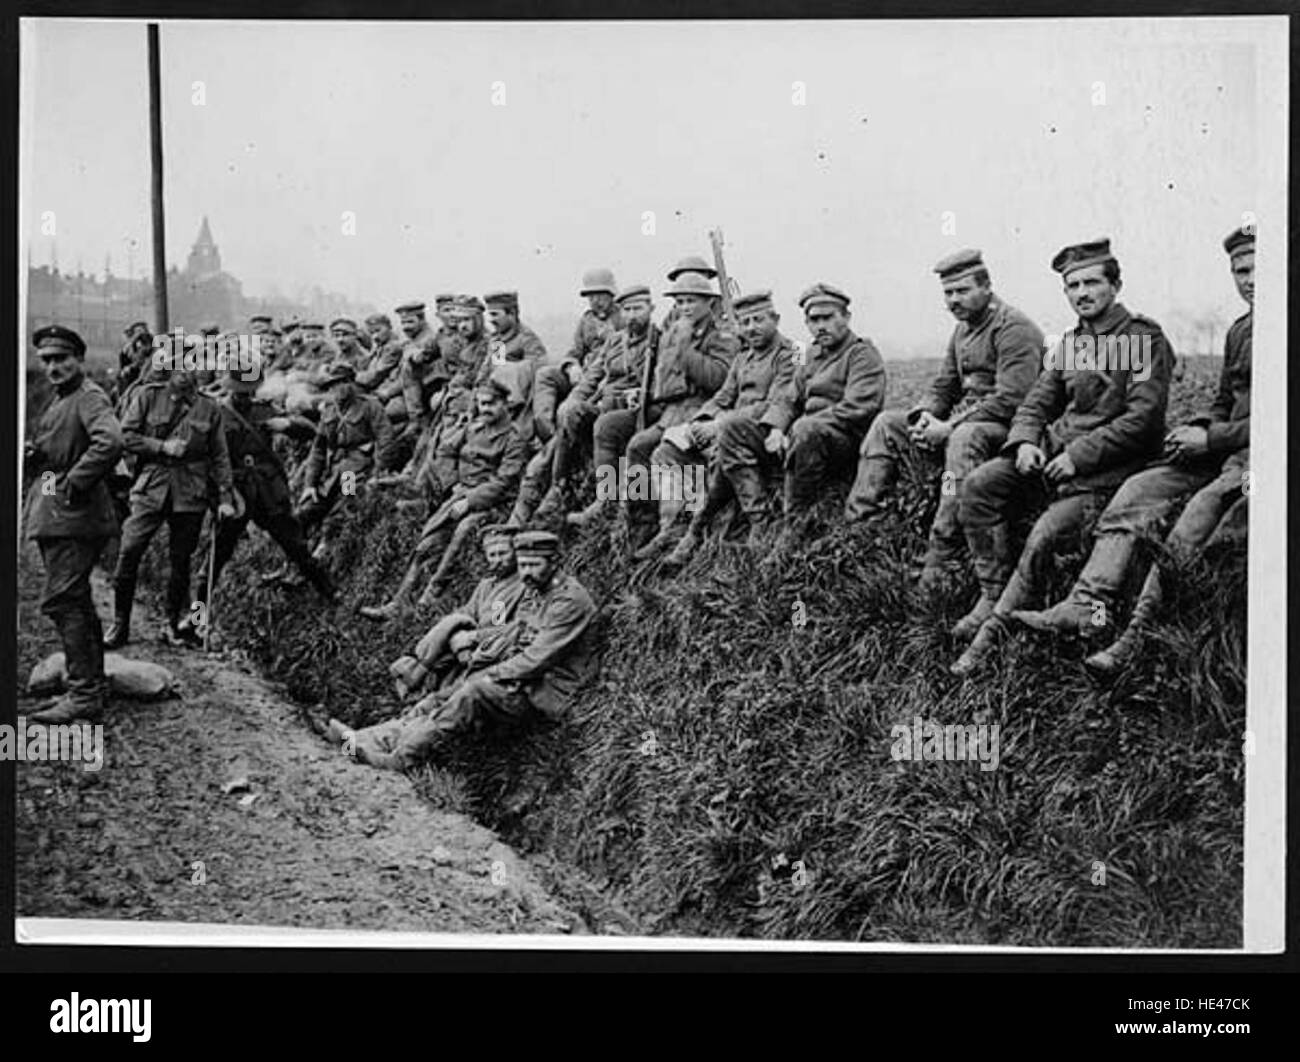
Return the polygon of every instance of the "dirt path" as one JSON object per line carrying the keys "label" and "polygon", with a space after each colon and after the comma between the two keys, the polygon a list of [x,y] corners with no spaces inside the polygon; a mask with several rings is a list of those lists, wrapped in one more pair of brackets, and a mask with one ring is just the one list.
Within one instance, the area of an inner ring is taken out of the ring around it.
{"label": "dirt path", "polygon": [[[354,765],[303,726],[298,711],[233,652],[206,656],[151,641],[161,622],[146,606],[126,655],[165,664],[181,683],[182,697],[154,704],[115,699],[104,729],[104,764],[96,773],[72,763],[21,763],[17,775],[17,908],[19,915],[438,932],[584,933],[584,923],[549,897],[528,864],[483,827],[460,815],[438,812],[421,800],[405,777]],[[39,560],[26,550],[20,568],[19,681],[37,658],[58,648],[52,626],[34,608],[40,580]],[[96,592],[103,618],[111,613],[105,580],[97,573]],[[246,778],[248,789],[224,794],[223,785]],[[20,696],[19,713],[38,703]]]}

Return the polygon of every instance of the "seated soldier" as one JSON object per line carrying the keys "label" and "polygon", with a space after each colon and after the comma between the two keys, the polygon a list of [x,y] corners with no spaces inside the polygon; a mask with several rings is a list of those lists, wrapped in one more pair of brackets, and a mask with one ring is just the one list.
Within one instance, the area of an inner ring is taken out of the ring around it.
{"label": "seated soldier", "polygon": [[431,452],[418,477],[434,510],[423,528],[412,559],[393,598],[381,606],[364,606],[360,612],[368,618],[387,621],[408,605],[430,559],[441,556],[421,601],[429,605],[444,586],[459,548],[466,537],[487,519],[493,509],[508,500],[517,484],[526,460],[526,449],[507,413],[507,387],[493,378],[478,385],[476,394],[478,414],[474,419],[465,418],[442,433],[437,448]]}
{"label": "seated soldier", "polygon": [[488,571],[465,604],[439,619],[418,642],[414,654],[400,657],[390,667],[398,694],[403,699],[420,691],[432,676],[438,689],[448,690],[468,674],[498,661],[511,651],[513,634],[507,617],[511,616],[524,587],[517,574],[514,540],[518,530],[502,523],[483,528],[480,539]]}
{"label": "seated soldier", "polygon": [[329,735],[360,763],[395,770],[414,769],[452,735],[480,721],[490,720],[518,724],[534,718],[558,721],[579,689],[592,677],[596,665],[588,633],[597,610],[588,592],[575,578],[558,568],[559,539],[548,531],[521,532],[516,539],[517,565],[525,589],[505,622],[515,621],[514,651],[504,659],[472,674],[449,693],[436,692],[427,696],[400,717],[359,731],[347,727],[336,719],[329,720]]}

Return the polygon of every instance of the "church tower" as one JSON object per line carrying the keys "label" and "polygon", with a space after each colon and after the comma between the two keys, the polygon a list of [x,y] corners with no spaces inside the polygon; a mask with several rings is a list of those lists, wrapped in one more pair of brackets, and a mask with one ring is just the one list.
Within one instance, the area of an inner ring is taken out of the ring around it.
{"label": "church tower", "polygon": [[221,272],[221,265],[219,252],[211,234],[208,220],[205,214],[197,238],[189,254],[185,272],[192,277],[199,277]]}

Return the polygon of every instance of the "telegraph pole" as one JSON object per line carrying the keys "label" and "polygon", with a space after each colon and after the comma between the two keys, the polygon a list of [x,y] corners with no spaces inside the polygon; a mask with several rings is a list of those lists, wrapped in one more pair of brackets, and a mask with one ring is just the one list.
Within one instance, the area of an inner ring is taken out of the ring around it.
{"label": "telegraph pole", "polygon": [[149,82],[150,136],[152,180],[152,229],[155,317],[154,329],[158,333],[166,333],[169,329],[163,197],[163,168],[159,40],[157,23],[149,23],[147,27]]}

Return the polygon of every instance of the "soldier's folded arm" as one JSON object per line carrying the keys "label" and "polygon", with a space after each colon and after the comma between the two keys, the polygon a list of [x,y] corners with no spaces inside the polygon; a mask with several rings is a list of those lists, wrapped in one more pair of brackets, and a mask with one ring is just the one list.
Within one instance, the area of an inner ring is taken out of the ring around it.
{"label": "soldier's folded arm", "polygon": [[699,351],[687,347],[681,352],[682,364],[686,375],[697,388],[707,393],[715,392],[725,381],[732,361],[739,349],[738,342],[728,336],[714,332]]}
{"label": "soldier's folded arm", "polygon": [[1250,417],[1246,416],[1235,420],[1217,421],[1207,425],[1207,447],[1211,453],[1220,454],[1232,453],[1245,448],[1249,445],[1250,433]]}
{"label": "soldier's folded arm", "polygon": [[879,353],[869,341],[863,340],[865,351],[850,360],[843,393],[839,401],[811,415],[811,420],[828,422],[851,434],[862,434],[883,406],[886,384],[885,366]]}
{"label": "soldier's folded arm", "polygon": [[150,391],[146,388],[140,388],[132,394],[121,422],[121,430],[124,450],[130,453],[149,456],[158,456],[162,454],[164,440],[155,439],[147,435],[145,428],[146,412],[145,408]]}
{"label": "soldier's folded arm", "polygon": [[466,496],[471,511],[487,510],[506,500],[517,488],[529,458],[528,447],[517,434],[511,433],[504,453],[494,475],[486,482],[470,490]]}
{"label": "soldier's folded arm", "polygon": [[961,378],[958,368],[954,337],[950,337],[940,372],[933,380],[927,402],[922,405],[937,418],[946,419],[962,393]]}
{"label": "soldier's folded arm", "polygon": [[715,418],[723,411],[734,407],[739,391],[738,361],[733,358],[720,387],[704,404],[695,415],[694,420],[710,420]]}
{"label": "soldier's folded arm", "polygon": [[1155,364],[1148,378],[1140,381],[1130,375],[1126,395],[1126,409],[1122,414],[1070,442],[1066,448],[1079,476],[1125,463],[1149,449],[1163,432],[1163,419],[1167,403],[1171,358],[1162,338],[1158,336],[1153,345],[1155,349]]}
{"label": "soldier's folded arm", "polygon": [[1067,404],[1067,398],[1062,370],[1050,369],[1041,373],[1014,414],[1008,436],[1000,452],[1003,456],[1014,456],[1022,443],[1040,447],[1047,426],[1061,416]]}
{"label": "soldier's folded arm", "polygon": [[553,598],[543,614],[544,623],[538,630],[532,642],[525,649],[488,669],[487,674],[498,681],[511,681],[522,682],[541,677],[571,649],[583,637],[595,614],[595,608],[589,597],[566,595]]}
{"label": "soldier's folded arm", "polygon": [[77,493],[87,493],[110,472],[123,452],[124,446],[122,429],[105,395],[97,390],[88,390],[81,395],[78,405],[78,414],[90,441],[88,448],[67,472],[65,478],[69,489]]}
{"label": "soldier's folded arm", "polygon": [[993,341],[998,352],[994,390],[980,400],[967,420],[973,422],[1009,423],[1043,368],[1043,337],[1040,331],[1029,322],[1012,321],[1001,327]]}
{"label": "soldier's folded arm", "polygon": [[806,380],[803,374],[792,367],[791,377],[787,385],[775,393],[760,423],[783,432],[787,432],[802,408],[806,389]]}
{"label": "soldier's folded arm", "polygon": [[581,378],[569,396],[578,402],[586,402],[592,400],[605,376],[605,368],[607,352],[612,339],[606,341],[598,350],[594,351],[588,361],[584,366]]}

